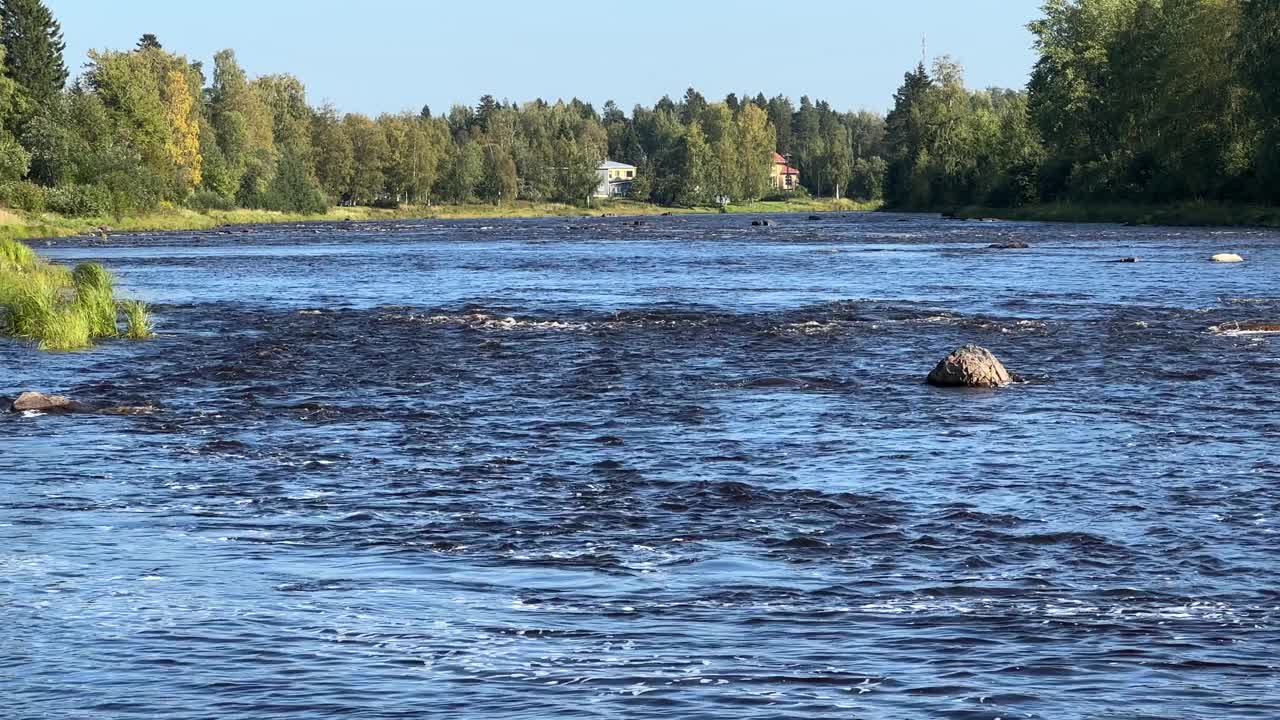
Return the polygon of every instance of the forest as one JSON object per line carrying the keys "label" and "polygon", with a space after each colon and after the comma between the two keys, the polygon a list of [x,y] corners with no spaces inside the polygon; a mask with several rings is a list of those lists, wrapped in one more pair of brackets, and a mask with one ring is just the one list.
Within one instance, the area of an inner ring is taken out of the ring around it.
{"label": "forest", "polygon": [[1038,57],[1025,91],[966,90],[960,68],[945,58],[907,74],[887,118],[885,196],[890,205],[912,208],[936,208],[970,204],[1006,207],[1063,201],[1155,203],[1196,202],[1273,204],[1280,198],[1280,2],[1265,0],[1050,0],[1031,27]]}
{"label": "forest", "polygon": [[210,66],[174,52],[148,33],[129,49],[90,52],[82,75],[69,78],[60,25],[41,0],[0,0],[0,204],[18,210],[88,217],[131,215],[169,206],[218,211],[238,207],[308,213],[334,206],[528,201],[584,204],[598,182],[594,168],[606,157],[639,167],[630,199],[677,206],[706,205],[724,196],[741,203],[779,194],[768,181],[772,152],[782,153],[801,171],[801,194],[883,201],[892,208],[933,209],[972,204],[1005,207],[1064,201],[1275,203],[1280,195],[1280,4],[1269,0],[1050,0],[1030,28],[1038,56],[1026,89],[968,89],[961,66],[946,56],[907,72],[886,116],[872,111],[840,112],[825,101],[743,93],[712,102],[694,89],[627,112],[610,101],[598,110],[580,99],[515,103],[484,95],[476,105],[372,117],[309,104],[302,80],[284,73],[250,77],[230,49],[216,53]]}

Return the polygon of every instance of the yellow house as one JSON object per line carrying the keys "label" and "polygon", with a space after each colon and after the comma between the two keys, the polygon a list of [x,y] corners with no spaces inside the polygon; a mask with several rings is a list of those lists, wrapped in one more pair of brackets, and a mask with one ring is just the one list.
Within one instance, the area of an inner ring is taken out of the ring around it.
{"label": "yellow house", "polygon": [[775,152],[773,156],[773,163],[771,169],[771,184],[776,189],[786,191],[796,190],[799,186],[800,174],[796,168],[789,166],[786,158],[780,154]]}
{"label": "yellow house", "polygon": [[636,166],[618,162],[606,160],[597,167],[597,172],[600,182],[595,193],[596,197],[625,196],[635,178],[637,170]]}

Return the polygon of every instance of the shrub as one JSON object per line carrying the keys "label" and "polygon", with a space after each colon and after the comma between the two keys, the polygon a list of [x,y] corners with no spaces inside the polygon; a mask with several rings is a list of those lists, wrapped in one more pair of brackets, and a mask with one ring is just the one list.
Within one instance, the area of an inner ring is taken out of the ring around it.
{"label": "shrub", "polygon": [[30,182],[22,181],[0,183],[0,203],[9,208],[32,213],[44,212],[47,206],[47,192],[45,188]]}
{"label": "shrub", "polygon": [[195,192],[187,202],[187,206],[191,209],[202,212],[207,212],[213,210],[231,210],[235,208],[234,200],[223,196],[211,190],[203,189]]}
{"label": "shrub", "polygon": [[48,210],[69,217],[99,217],[111,214],[114,206],[112,194],[105,187],[94,185],[73,185],[48,189]]}

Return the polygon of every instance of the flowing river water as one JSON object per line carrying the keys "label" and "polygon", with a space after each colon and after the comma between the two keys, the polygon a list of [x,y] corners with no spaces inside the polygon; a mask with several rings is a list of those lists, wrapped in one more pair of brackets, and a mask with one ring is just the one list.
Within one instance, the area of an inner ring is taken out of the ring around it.
{"label": "flowing river water", "polygon": [[[35,242],[58,262],[101,261],[117,274],[124,294],[154,302],[160,337],[58,356],[0,340],[0,395],[40,388],[95,403],[159,405],[148,417],[0,415],[0,714],[9,719],[222,718],[1280,718],[1280,336],[1213,331],[1238,320],[1280,321],[1280,234],[1262,231],[943,221],[935,216],[841,214],[814,221],[788,215],[760,228],[741,216],[328,224]],[[1026,382],[1001,391],[945,391],[923,385],[924,374],[948,351],[970,342],[987,346]],[[1221,250],[1246,256],[1239,266],[1206,261]],[[1028,250],[987,248],[1022,240]]]}

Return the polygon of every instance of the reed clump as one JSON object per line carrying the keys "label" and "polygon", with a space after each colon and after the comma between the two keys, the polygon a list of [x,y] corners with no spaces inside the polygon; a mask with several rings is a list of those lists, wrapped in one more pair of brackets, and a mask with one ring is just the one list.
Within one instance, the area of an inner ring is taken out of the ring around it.
{"label": "reed clump", "polygon": [[98,263],[84,263],[72,271],[45,261],[27,246],[14,240],[0,238],[0,334],[30,340],[41,350],[66,351],[88,348],[97,339],[121,336],[119,317],[124,316],[124,336],[132,338],[150,337],[153,332],[149,310],[144,303],[118,302],[115,297],[114,276]]}
{"label": "reed clump", "polygon": [[121,308],[124,314],[126,326],[125,337],[131,339],[145,339],[150,338],[154,335],[153,324],[149,306],[144,302],[136,300],[128,300],[121,303]]}

